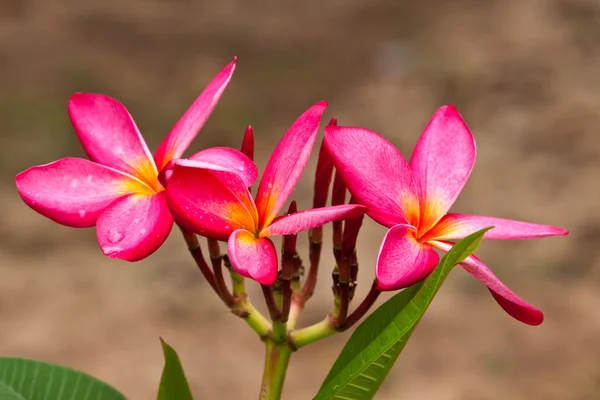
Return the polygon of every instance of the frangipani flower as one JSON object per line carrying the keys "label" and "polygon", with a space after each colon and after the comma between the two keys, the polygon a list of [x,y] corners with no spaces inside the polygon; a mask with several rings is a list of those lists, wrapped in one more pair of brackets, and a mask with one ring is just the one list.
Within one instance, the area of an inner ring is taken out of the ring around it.
{"label": "frangipani flower", "polygon": [[[367,214],[380,224],[389,228],[379,252],[376,268],[376,274],[380,290],[394,290],[407,287],[423,279],[433,271],[440,259],[434,248],[447,252],[454,245],[451,241],[460,239],[485,227],[495,226],[485,234],[484,239],[499,240],[523,239],[567,234],[566,230],[555,227],[482,216],[447,213],[464,186],[474,166],[476,151],[474,138],[456,109],[451,106],[444,106],[437,111],[425,129],[417,144],[409,164],[391,143],[376,133],[362,128],[328,126],[325,130],[325,142],[333,157],[336,166],[354,197],[369,208]],[[543,314],[511,291],[475,256],[470,256],[460,265],[468,272],[487,286],[498,303],[513,317],[528,324],[537,325],[543,321]]]}
{"label": "frangipani flower", "polygon": [[247,184],[235,174],[222,168],[206,165],[199,161],[176,160],[171,164],[173,169],[167,185],[167,199],[177,221],[187,228],[201,235],[228,242],[228,254],[232,264],[238,273],[266,285],[273,284],[277,277],[277,254],[273,243],[267,236],[292,234],[326,224],[334,220],[350,218],[364,213],[366,208],[359,205],[347,205],[307,210],[277,218],[279,212],[288,199],[309,159],[318,132],[319,122],[327,104],[321,101],[301,115],[278,144],[266,167],[254,200],[249,192]]}
{"label": "frangipani flower", "polygon": [[[102,250],[107,256],[132,261],[143,259],[159,248],[167,237],[173,225],[173,218],[167,206],[164,189],[158,179],[158,173],[169,161],[182,155],[211,114],[232,76],[235,66],[235,59],[217,75],[177,123],[159,147],[154,159],[134,122],[124,106],[116,100],[104,95],[80,93],[74,95],[69,99],[68,110],[72,123],[89,159],[66,158],[44,165],[33,167],[17,175],[16,182],[19,193],[25,202],[37,212],[61,224],[72,227],[90,227],[96,225],[98,242]],[[211,148],[198,153],[190,158],[221,165],[240,173],[247,184],[251,185],[257,177],[257,171],[252,161],[236,150],[224,148]]]}

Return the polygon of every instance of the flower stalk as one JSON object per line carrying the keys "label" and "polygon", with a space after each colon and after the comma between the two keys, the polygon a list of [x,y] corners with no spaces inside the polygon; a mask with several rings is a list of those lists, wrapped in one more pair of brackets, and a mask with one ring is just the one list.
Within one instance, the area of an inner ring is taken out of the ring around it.
{"label": "flower stalk", "polygon": [[245,286],[245,279],[243,277],[233,270],[228,258],[225,254],[223,258],[224,265],[230,270],[233,295],[236,299],[236,302],[231,309],[232,313],[240,317],[257,333],[261,340],[266,341],[272,328],[272,324],[254,307],[248,298]]}
{"label": "flower stalk", "polygon": [[292,350],[286,343],[276,343],[269,339],[266,343],[266,352],[264,369],[259,398],[259,400],[277,400],[281,399],[285,378]]}
{"label": "flower stalk", "polygon": [[216,284],[215,276],[206,262],[203,255],[197,236],[193,233],[187,230],[180,225],[178,225],[182,233],[187,246],[190,253],[197,265],[199,269],[211,287],[216,293],[220,295],[219,289]]}
{"label": "flower stalk", "polygon": [[232,294],[225,281],[222,264],[222,256],[219,244],[217,240],[208,238],[207,241],[211,263],[215,278],[215,282],[218,292],[218,293],[228,307],[233,307],[237,300]]}

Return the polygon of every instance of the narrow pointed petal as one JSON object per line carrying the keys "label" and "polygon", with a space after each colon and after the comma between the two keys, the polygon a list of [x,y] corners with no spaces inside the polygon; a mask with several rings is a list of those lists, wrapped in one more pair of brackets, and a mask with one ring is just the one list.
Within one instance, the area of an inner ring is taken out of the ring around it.
{"label": "narrow pointed petal", "polygon": [[372,131],[360,128],[327,126],[325,130],[325,142],[333,158],[337,171],[342,175],[349,190],[359,203],[369,207],[368,215],[381,224],[387,227],[391,227],[397,224],[418,224],[419,212],[419,206],[416,189],[407,163],[403,156],[389,141]]}
{"label": "narrow pointed petal", "polygon": [[151,154],[133,119],[125,107],[118,101],[105,95],[85,93],[77,93],[70,97],[68,108],[70,118],[83,147],[91,161],[107,166],[137,177],[146,182],[152,183],[156,182],[157,171]]}
{"label": "narrow pointed petal", "polygon": [[132,192],[151,192],[150,188],[138,180],[121,172],[87,160],[78,158],[65,158],[46,165],[32,167],[16,176],[16,184],[20,195],[26,204],[39,213],[61,224],[72,227],[89,227],[95,225],[99,215],[108,205],[120,197]]}
{"label": "narrow pointed petal", "polygon": [[226,240],[235,229],[243,229],[256,231],[257,214],[253,201],[245,183],[237,174],[223,169],[219,171],[214,165],[210,169],[198,167],[208,165],[198,161],[188,160],[174,160],[172,174],[168,180],[166,189],[168,203],[176,220],[185,227],[200,235],[220,240]]}
{"label": "narrow pointed petal", "polygon": [[256,166],[253,161],[241,152],[232,148],[224,147],[215,147],[203,150],[191,156],[189,159],[192,160],[200,161],[220,166],[233,172],[240,176],[247,187],[252,186],[258,177],[258,171]]}
{"label": "narrow pointed petal", "polygon": [[[475,256],[471,255],[464,261],[460,265],[470,274],[487,286],[494,298],[505,311],[514,318],[528,325],[540,325],[544,319],[543,313],[537,308],[523,300],[513,292],[496,277],[490,269]],[[432,245],[446,252],[452,247],[452,243],[432,241]]]}
{"label": "narrow pointed petal", "polygon": [[233,268],[241,275],[246,277],[251,278],[264,285],[270,285],[274,283],[277,277],[278,268],[277,255],[274,245],[269,238],[256,238],[252,232],[240,229],[233,232],[229,238],[228,243],[228,255]]}
{"label": "narrow pointed petal", "polygon": [[378,289],[384,291],[396,290],[408,287],[420,281],[426,277],[434,270],[438,263],[439,257],[435,250],[429,245],[418,243],[415,237],[416,229],[409,225],[396,225],[387,232],[380,249],[376,265],[376,273],[378,284]]}
{"label": "narrow pointed petal", "polygon": [[242,143],[240,151],[245,155],[251,160],[254,160],[254,135],[252,127],[248,126],[245,132]]}
{"label": "narrow pointed petal", "polygon": [[467,181],[475,162],[476,152],[475,141],[469,129],[454,106],[443,106],[434,114],[417,143],[409,164],[416,183],[420,188],[421,214],[419,230],[424,232],[432,227],[443,217],[453,204]]}
{"label": "narrow pointed petal", "polygon": [[175,158],[180,158],[204,125],[215,108],[230,80],[235,69],[236,57],[234,60],[218,73],[171,130],[167,137],[160,145],[155,155],[156,164],[160,170],[171,160]]}
{"label": "narrow pointed petal", "polygon": [[157,250],[164,242],[172,229],[173,219],[167,205],[164,191],[157,194],[132,194],[123,197],[108,206],[98,219],[97,224],[97,236],[99,244],[104,254],[110,257],[131,261],[136,261],[146,258]]}
{"label": "narrow pointed petal", "polygon": [[489,226],[493,226],[495,228],[485,233],[484,239],[493,240],[518,240],[551,236],[563,236],[568,234],[567,230],[558,227],[483,216],[450,213],[443,217],[433,230],[425,235],[433,240],[444,241],[459,240],[472,233]]}
{"label": "narrow pointed petal", "polygon": [[277,219],[273,222],[261,232],[261,236],[282,235],[294,234],[303,231],[324,225],[335,220],[344,220],[361,216],[367,211],[367,208],[361,205],[357,205],[353,204],[319,208],[302,211],[292,214],[287,215]]}
{"label": "narrow pointed petal", "polygon": [[295,187],[308,161],[317,136],[320,121],[324,111],[327,106],[327,102],[321,101],[310,108],[299,117],[283,137],[274,151],[266,167],[257,192],[256,201],[261,227],[266,227],[275,218]]}

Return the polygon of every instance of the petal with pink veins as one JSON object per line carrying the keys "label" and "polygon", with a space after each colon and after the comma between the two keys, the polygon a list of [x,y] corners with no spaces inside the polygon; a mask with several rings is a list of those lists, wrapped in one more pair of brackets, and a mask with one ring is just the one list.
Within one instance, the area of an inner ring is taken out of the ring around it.
{"label": "petal with pink veins", "polygon": [[107,206],[117,199],[131,192],[150,193],[151,189],[146,185],[133,177],[121,172],[87,160],[78,158],[65,158],[45,165],[33,167],[17,175],[16,182],[17,188],[25,203],[39,213],[61,224],[72,227],[89,227],[95,225],[99,215]]}
{"label": "petal with pink veins", "polygon": [[70,118],[83,147],[90,160],[132,175],[152,185],[156,182],[157,171],[151,154],[133,119],[125,107],[118,101],[105,95],[86,93],[76,93],[69,99],[68,110]]}
{"label": "petal with pink veins", "polygon": [[146,258],[157,250],[164,242],[172,229],[173,219],[166,202],[165,192],[155,194],[132,194],[125,196],[111,204],[99,217],[97,221],[97,236],[99,244],[104,254],[110,257],[131,261],[136,261]]}
{"label": "petal with pink veins", "polygon": [[360,216],[367,211],[366,206],[354,205],[343,205],[319,208],[302,211],[287,215],[277,219],[273,222],[261,232],[261,236],[296,234],[296,233],[324,225],[335,220],[344,220]]}
{"label": "petal with pink veins", "polygon": [[210,164],[218,165],[235,173],[241,177],[247,187],[252,186],[256,181],[258,174],[257,168],[253,161],[240,151],[226,147],[213,147],[201,151],[193,155],[189,158],[190,160],[201,161]]}
{"label": "petal with pink veins", "polygon": [[349,190],[359,203],[369,207],[368,215],[381,224],[387,227],[391,227],[397,224],[418,224],[419,216],[419,202],[412,176],[405,159],[393,144],[375,132],[363,128],[327,126],[325,130],[325,143],[334,160],[337,171],[342,175]]}
{"label": "petal with pink veins", "polygon": [[236,57],[234,60],[218,73],[194,102],[174,126],[166,138],[160,145],[156,153],[154,159],[160,171],[171,159],[180,158],[204,125],[215,108],[230,80],[235,69]]}
{"label": "petal with pink veins", "polygon": [[455,107],[451,106],[443,106],[434,114],[417,143],[409,164],[416,183],[420,187],[421,219],[419,231],[426,231],[432,227],[443,217],[453,204],[467,181],[475,162],[476,152],[475,141],[470,131]]}
{"label": "petal with pink veins", "polygon": [[327,102],[321,101],[310,108],[297,119],[281,140],[274,151],[266,167],[256,195],[256,203],[260,219],[260,227],[266,227],[277,215],[294,189],[308,161],[316,139],[321,118],[324,111],[327,106]]}
{"label": "petal with pink veins", "polygon": [[396,225],[389,230],[386,234],[380,249],[376,264],[376,273],[378,284],[378,289],[386,291],[396,290],[408,287],[422,280],[426,277],[434,270],[438,263],[439,257],[435,250],[429,245],[420,243],[415,239],[416,230],[413,226],[407,225]]}
{"label": "petal with pink veins", "polygon": [[485,233],[484,239],[491,240],[518,240],[551,236],[556,236],[567,235],[568,231],[558,227],[504,219],[492,217],[462,214],[456,214],[450,213],[443,217],[437,225],[423,237],[440,241],[459,240],[488,226],[494,226],[494,228]]}
{"label": "petal with pink veins", "polygon": [[167,168],[173,165],[172,174],[167,182],[167,200],[176,220],[185,227],[200,235],[220,240],[226,240],[235,229],[243,229],[256,231],[257,212],[255,206],[245,183],[238,175],[222,167],[214,166],[198,161],[180,159],[172,162]]}
{"label": "petal with pink veins", "polygon": [[[484,264],[475,256],[471,255],[460,264],[467,272],[487,286],[493,296],[500,306],[510,315],[514,318],[528,325],[540,325],[544,319],[543,313],[537,308],[520,298],[498,279],[488,267]],[[452,247],[452,243],[432,241],[432,245],[446,252]]]}
{"label": "petal with pink veins", "polygon": [[240,229],[233,232],[229,238],[228,243],[228,255],[233,268],[240,274],[246,277],[251,278],[264,285],[270,285],[274,283],[277,277],[278,268],[277,255],[273,242],[267,238],[258,238],[252,233],[246,230]]}

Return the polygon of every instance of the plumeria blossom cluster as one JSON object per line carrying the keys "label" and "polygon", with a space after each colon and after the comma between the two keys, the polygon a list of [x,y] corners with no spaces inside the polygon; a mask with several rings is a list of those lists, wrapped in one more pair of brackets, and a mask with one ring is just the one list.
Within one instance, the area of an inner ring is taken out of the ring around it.
{"label": "plumeria blossom cluster", "polygon": [[[105,255],[133,262],[148,257],[162,245],[175,223],[181,228],[193,257],[213,288],[229,306],[244,318],[252,318],[244,290],[234,284],[246,277],[262,284],[272,320],[287,323],[287,330],[293,330],[297,316],[314,289],[322,242],[322,226],[333,222],[333,250],[337,264],[333,271],[336,308],[330,319],[336,330],[348,329],[372,305],[379,292],[404,289],[426,278],[440,261],[436,249],[446,253],[456,241],[487,226],[494,226],[483,238],[494,240],[521,239],[568,234],[558,227],[448,212],[463,188],[474,166],[476,150],[473,136],[454,106],[440,107],[426,127],[409,161],[383,136],[363,128],[339,126],[334,118],[326,127],[316,172],[313,208],[299,212],[293,201],[285,214],[280,216],[305,168],[318,137],[321,120],[328,103],[321,101],[309,108],[291,126],[273,152],[253,196],[251,190],[259,175],[253,160],[253,130],[248,127],[240,151],[223,146],[202,150],[187,158],[182,157],[218,103],[237,65],[235,60],[220,71],[172,129],[152,156],[127,109],[115,99],[99,94],[77,93],[69,100],[68,111],[76,133],[89,159],[67,158],[26,170],[16,177],[17,188],[24,201],[37,212],[61,224],[77,228],[96,226],[98,244]],[[365,214],[388,229],[376,260],[374,285],[364,304],[348,317],[348,304],[354,296],[358,266],[355,244]],[[544,314],[509,290],[476,256],[470,256],[460,264],[465,270],[487,286],[495,299],[508,314],[529,325],[541,324]],[[296,233],[309,230],[310,242],[309,267],[305,268],[296,250]],[[212,271],[201,253],[196,235],[208,238]],[[224,282],[220,264],[225,261],[235,279],[231,291]],[[284,236],[280,259],[271,237]],[[218,242],[226,242],[227,258],[220,254]],[[264,320],[254,320],[256,330],[268,335],[260,327]],[[331,191],[331,206],[326,205]]]}

